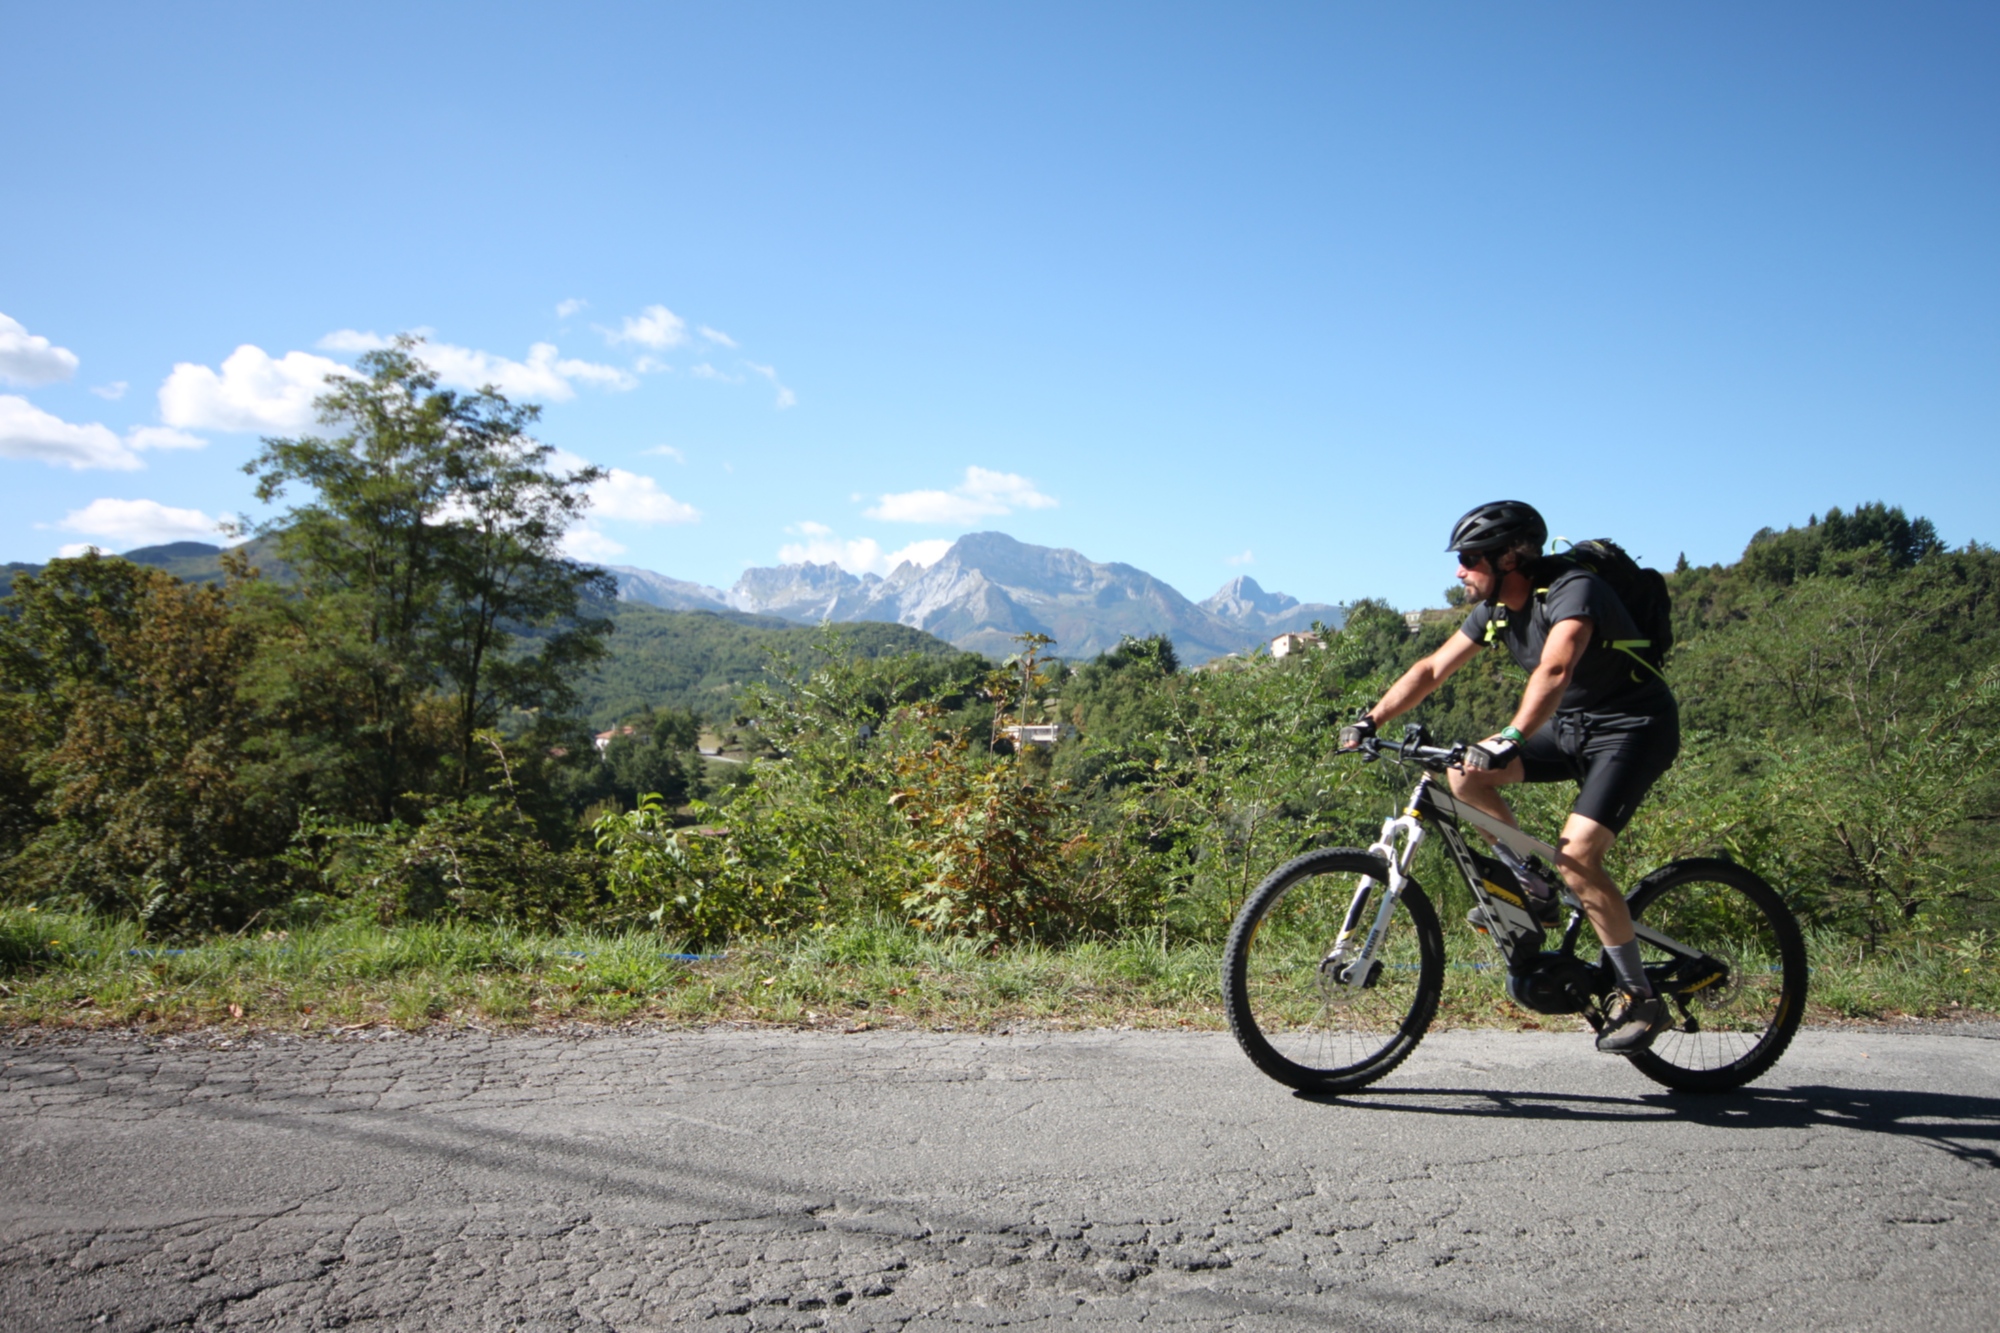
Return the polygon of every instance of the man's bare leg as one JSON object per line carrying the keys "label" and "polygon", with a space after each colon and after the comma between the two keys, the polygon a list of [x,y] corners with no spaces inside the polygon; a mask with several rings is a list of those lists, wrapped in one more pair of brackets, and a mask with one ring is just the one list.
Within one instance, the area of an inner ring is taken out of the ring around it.
{"label": "man's bare leg", "polygon": [[1634,930],[1627,903],[1603,868],[1604,860],[1617,835],[1613,830],[1587,817],[1572,813],[1567,819],[1558,842],[1557,870],[1581,902],[1601,942],[1607,947],[1617,947],[1634,938]]}
{"label": "man's bare leg", "polygon": [[1669,1012],[1645,976],[1629,908],[1603,868],[1603,859],[1617,836],[1610,828],[1573,812],[1566,822],[1558,847],[1558,870],[1581,902],[1604,948],[1604,961],[1618,976],[1618,993],[1610,999],[1596,1046],[1602,1051],[1620,1055],[1643,1049],[1670,1023]]}
{"label": "man's bare leg", "polygon": [[1497,770],[1452,769],[1447,773],[1453,796],[1480,811],[1517,828],[1518,823],[1509,806],[1496,789],[1500,786],[1523,782],[1525,775],[1524,764],[1517,758],[1505,767]]}
{"label": "man's bare leg", "polygon": [[[1558,852],[1556,869],[1582,904],[1602,944],[1613,948],[1635,937],[1626,901],[1603,869],[1603,862],[1617,835],[1613,830],[1587,817],[1571,813],[1556,844]],[[1518,759],[1501,770],[1452,770],[1449,776],[1455,798],[1514,827],[1520,826],[1497,788],[1524,780],[1524,767]]]}

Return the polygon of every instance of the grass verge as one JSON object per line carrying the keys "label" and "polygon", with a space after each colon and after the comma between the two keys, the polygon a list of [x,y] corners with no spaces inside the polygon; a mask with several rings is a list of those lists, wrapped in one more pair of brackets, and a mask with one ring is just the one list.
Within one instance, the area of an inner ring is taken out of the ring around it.
{"label": "grass verge", "polygon": [[[177,948],[150,943],[128,922],[0,908],[0,1027],[183,1029],[217,1026],[312,1033],[382,1024],[410,1030],[457,1025],[526,1029],[568,1023],[691,1026],[735,1022],[852,1029],[873,1026],[951,1029],[1128,1027],[1218,1029],[1226,1026],[1217,987],[1219,947],[1133,936],[1054,949],[1029,945],[992,953],[893,923],[852,924],[782,941],[752,941],[687,961],[677,943],[644,932],[531,935],[504,927],[449,923],[392,928],[349,922]],[[1861,959],[1835,939],[1815,939],[1810,1020],[1989,1017],[2000,1010],[2000,943],[1983,936],[1944,947],[1914,945]],[[1506,1001],[1499,974],[1471,939],[1453,939],[1439,1026],[1567,1030],[1574,1020],[1526,1013]]]}

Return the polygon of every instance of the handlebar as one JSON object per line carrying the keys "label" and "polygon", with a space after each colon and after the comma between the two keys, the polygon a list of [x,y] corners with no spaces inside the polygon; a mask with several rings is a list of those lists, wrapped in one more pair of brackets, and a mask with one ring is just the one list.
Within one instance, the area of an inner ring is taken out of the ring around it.
{"label": "handlebar", "polygon": [[1408,724],[1405,728],[1405,738],[1401,743],[1370,736],[1354,750],[1344,752],[1360,754],[1364,762],[1372,762],[1385,757],[1412,764],[1433,772],[1463,767],[1467,744],[1460,742],[1444,748],[1431,744],[1427,729],[1421,724]]}

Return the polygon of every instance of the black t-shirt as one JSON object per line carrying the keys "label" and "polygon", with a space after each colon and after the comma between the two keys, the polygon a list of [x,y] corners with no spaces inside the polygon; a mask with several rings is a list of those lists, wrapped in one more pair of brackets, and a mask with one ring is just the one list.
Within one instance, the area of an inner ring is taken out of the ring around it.
{"label": "black t-shirt", "polygon": [[1587,616],[1593,623],[1593,632],[1559,704],[1559,714],[1652,715],[1674,708],[1672,694],[1658,674],[1629,654],[1608,646],[1609,641],[1643,638],[1621,600],[1606,581],[1590,571],[1572,565],[1564,570],[1520,612],[1511,612],[1503,605],[1476,604],[1459,631],[1476,644],[1502,643],[1522,669],[1532,672],[1539,664],[1551,629],[1563,620]]}

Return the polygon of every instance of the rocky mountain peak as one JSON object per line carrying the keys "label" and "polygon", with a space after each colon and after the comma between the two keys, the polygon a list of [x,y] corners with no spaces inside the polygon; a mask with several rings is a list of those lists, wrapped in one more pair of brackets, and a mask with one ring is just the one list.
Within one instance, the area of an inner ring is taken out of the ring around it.
{"label": "rocky mountain peak", "polygon": [[672,578],[641,568],[629,566],[611,566],[607,568],[617,581],[619,599],[640,602],[672,610],[707,610],[716,611],[728,609],[727,594],[715,588]]}
{"label": "rocky mountain peak", "polygon": [[747,569],[727,594],[655,575],[650,586],[634,576],[644,571],[619,570],[622,594],[642,600],[719,597],[732,609],[805,622],[889,621],[921,629],[963,648],[998,657],[1013,651],[1013,636],[1028,632],[1050,635],[1063,658],[1087,658],[1115,647],[1123,637],[1163,634],[1171,638],[1182,661],[1192,665],[1224,654],[1249,652],[1276,632],[1304,627],[1316,620],[1338,626],[1344,609],[1265,591],[1248,575],[1235,579],[1200,606],[1152,575],[1131,565],[1094,561],[1076,550],[1032,545],[995,531],[963,536],[928,568],[905,562],[887,577],[851,574],[833,564],[806,563]]}
{"label": "rocky mountain peak", "polygon": [[876,574],[852,575],[834,563],[803,562],[787,565],[746,569],[726,595],[729,606],[737,610],[814,622],[829,619],[851,619],[856,617],[841,614],[849,604],[864,599],[868,591],[883,581]]}
{"label": "rocky mountain peak", "polygon": [[1254,613],[1266,615],[1278,614],[1300,605],[1298,599],[1282,593],[1265,592],[1252,576],[1240,575],[1225,584],[1214,594],[1198,604],[1212,613],[1234,620],[1246,620]]}

